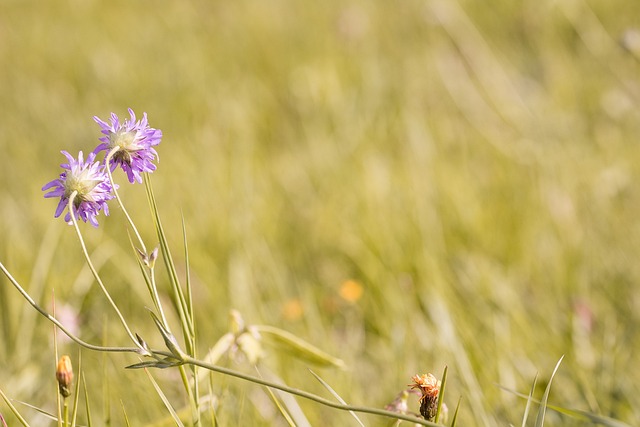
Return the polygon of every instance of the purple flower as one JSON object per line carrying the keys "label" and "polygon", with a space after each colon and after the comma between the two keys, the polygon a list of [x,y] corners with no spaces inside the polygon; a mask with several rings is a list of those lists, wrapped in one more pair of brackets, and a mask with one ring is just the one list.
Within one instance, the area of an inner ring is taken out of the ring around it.
{"label": "purple flower", "polygon": [[148,126],[146,112],[141,120],[137,122],[133,110],[129,108],[130,119],[121,123],[116,113],[111,113],[111,123],[109,124],[94,115],[94,119],[100,126],[105,136],[98,139],[103,142],[94,150],[94,154],[104,150],[108,152],[118,146],[118,150],[111,159],[110,166],[112,172],[119,165],[127,174],[128,179],[131,183],[135,181],[142,182],[141,172],[153,172],[157,167],[152,163],[158,155],[153,147],[159,144],[162,137],[162,132]]}
{"label": "purple flower", "polygon": [[[99,226],[96,217],[101,209],[107,216],[109,213],[107,201],[115,197],[112,193],[112,187],[104,166],[99,162],[95,161],[96,153],[90,153],[85,163],[81,150],[76,161],[67,151],[60,151],[69,161],[60,165],[65,171],[61,173],[59,178],[48,183],[43,187],[42,191],[52,190],[46,194],[44,198],[61,197],[54,216],[59,217],[68,205],[69,198],[73,192],[77,191],[73,204],[75,217],[91,223],[95,227]],[[67,212],[64,220],[71,225],[71,213]]]}

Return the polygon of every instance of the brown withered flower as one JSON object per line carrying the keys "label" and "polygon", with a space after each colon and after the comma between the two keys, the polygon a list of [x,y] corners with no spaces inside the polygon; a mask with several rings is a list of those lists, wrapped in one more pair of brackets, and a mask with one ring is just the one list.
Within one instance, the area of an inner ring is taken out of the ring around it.
{"label": "brown withered flower", "polygon": [[441,383],[435,376],[430,373],[428,373],[421,376],[415,375],[412,379],[413,382],[408,385],[413,389],[419,389],[421,393],[420,402],[420,413],[427,421],[434,421],[437,411],[438,394],[439,394]]}
{"label": "brown withered flower", "polygon": [[66,399],[71,393],[71,385],[73,381],[73,371],[70,357],[64,354],[59,360],[57,365],[56,374],[56,378],[58,382],[60,394]]}

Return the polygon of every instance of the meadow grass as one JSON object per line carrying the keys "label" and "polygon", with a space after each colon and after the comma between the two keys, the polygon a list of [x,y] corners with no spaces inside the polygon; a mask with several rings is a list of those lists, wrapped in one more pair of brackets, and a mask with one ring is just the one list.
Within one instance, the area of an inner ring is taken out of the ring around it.
{"label": "meadow grass", "polygon": [[[522,425],[529,391],[538,375],[531,399],[613,418],[632,426],[640,423],[640,328],[640,269],[635,259],[640,247],[638,168],[640,161],[640,49],[637,25],[640,3],[622,0],[599,3],[580,0],[481,3],[468,1],[338,2],[236,1],[232,2],[10,1],[0,3],[0,147],[3,153],[0,170],[0,259],[40,305],[51,311],[54,294],[57,314],[86,341],[112,346],[132,345],[88,270],[73,229],[53,217],[55,202],[43,199],[40,187],[60,173],[61,150],[89,152],[97,143],[99,129],[90,117],[147,111],[151,125],[164,131],[153,187],[180,279],[186,279],[181,220],[186,223],[198,353],[202,358],[230,328],[229,310],[238,310],[247,324],[279,327],[344,361],[347,369],[319,368],[282,347],[265,345],[259,373],[246,361],[221,358],[221,365],[334,399],[331,392],[309,372],[309,367],[347,403],[382,408],[408,385],[413,374],[448,372],[445,401],[452,412],[461,396],[458,426]],[[33,426],[49,422],[22,402],[56,413],[53,329],[2,276],[0,282],[0,388]],[[82,351],[82,367],[93,425],[134,425],[173,425],[168,411],[145,372],[123,368],[141,361],[134,355]],[[100,228],[80,224],[91,258],[132,329],[157,349],[165,345],[146,308],[153,306],[130,244],[125,218],[114,204],[110,217],[99,216]],[[288,425],[264,387],[215,373],[208,379],[219,425]],[[158,241],[143,186],[129,186],[120,174],[120,194],[150,250]],[[170,404],[190,423],[189,403],[177,369],[149,370]],[[297,398],[299,408],[311,425],[358,425],[349,413]],[[585,421],[547,409],[546,425],[585,425]],[[157,276],[161,302],[171,308],[169,280],[162,266]],[[77,361],[78,346],[59,336],[59,351]],[[365,425],[383,425],[386,419],[358,414]],[[10,426],[18,423],[3,402],[0,412]],[[181,331],[175,311],[167,310],[168,324]],[[538,406],[530,401],[529,425],[535,425]],[[87,409],[80,405],[79,420],[85,426]],[[411,395],[410,410],[418,413],[418,399]],[[547,381],[564,354],[549,390]]]}

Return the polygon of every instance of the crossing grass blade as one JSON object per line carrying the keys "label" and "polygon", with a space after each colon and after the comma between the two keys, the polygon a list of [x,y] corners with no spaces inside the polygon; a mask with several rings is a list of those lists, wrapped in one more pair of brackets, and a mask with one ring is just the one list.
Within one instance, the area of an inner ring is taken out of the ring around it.
{"label": "crossing grass blade", "polygon": [[27,422],[18,411],[15,407],[2,390],[1,388],[0,391],[0,395],[3,399],[11,411],[21,424],[26,427],[29,427],[29,424]]}
{"label": "crossing grass blade", "polygon": [[82,368],[82,364],[81,353],[82,352],[78,351],[78,365],[77,370],[78,374],[78,378],[76,381],[74,394],[72,414],[72,427],[76,426],[77,415],[79,399],[80,382],[83,377]]}
{"label": "crossing grass blade", "polygon": [[124,403],[121,399],[121,405],[126,426],[128,427],[132,426],[131,425],[129,421],[125,406],[124,407]]}
{"label": "crossing grass blade", "polygon": [[[341,403],[346,405],[347,404],[345,400],[325,381],[321,377],[311,370],[309,370],[314,377]],[[363,427],[365,426],[354,411],[348,411],[355,419],[360,426]]]}
{"label": "crossing grass blade", "polygon": [[[593,425],[600,425],[608,427],[632,427],[630,424],[608,417],[581,410],[561,407],[556,405],[547,404],[547,408],[564,415],[568,416],[584,423],[590,423]],[[507,388],[499,385],[497,386],[502,389],[523,399],[529,399],[528,395]],[[541,401],[531,398],[531,402],[537,404],[541,404]]]}
{"label": "crossing grass blade", "polygon": [[457,420],[461,403],[462,399],[462,397],[461,396],[458,400],[454,414],[452,418],[451,427],[455,427],[457,423]]}
{"label": "crossing grass blade", "polygon": [[438,395],[437,409],[434,421],[438,424],[440,417],[443,403],[444,399],[444,395],[447,377],[448,371],[448,366],[445,366],[444,371],[442,377],[440,388]]}
{"label": "crossing grass blade", "polygon": [[541,401],[536,420],[535,427],[542,427],[544,424],[544,419],[546,412],[547,405],[552,383],[556,373],[564,357],[564,354],[558,361],[550,378]]}
{"label": "crossing grass blade", "polygon": [[92,427],[92,419],[90,405],[88,390],[87,388],[85,376],[83,374],[82,376],[82,380],[84,393],[85,407],[86,414],[87,418],[87,427]]}
{"label": "crossing grass blade", "polygon": [[527,402],[524,413],[522,423],[522,427],[526,427],[526,423],[533,399],[533,395],[537,381],[538,374],[534,378],[533,383],[530,390],[529,395],[527,398]]}
{"label": "crossing grass blade", "polygon": [[184,425],[176,412],[170,403],[168,399],[147,368],[144,368],[144,370],[152,384],[158,395],[160,397],[166,408],[177,425],[181,427],[184,427]]}

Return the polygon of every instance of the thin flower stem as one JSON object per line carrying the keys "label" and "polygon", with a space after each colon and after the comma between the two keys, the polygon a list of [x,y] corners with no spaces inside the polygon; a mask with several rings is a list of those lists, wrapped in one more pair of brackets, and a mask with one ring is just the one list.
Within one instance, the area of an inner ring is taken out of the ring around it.
{"label": "thin flower stem", "polygon": [[[27,301],[33,307],[43,316],[55,325],[72,340],[81,346],[90,350],[106,352],[126,352],[139,353],[139,348],[129,347],[110,347],[94,345],[86,342],[76,336],[72,333],[58,320],[38,305],[33,299],[22,287],[19,283],[9,272],[0,261],[0,269],[19,292]],[[152,350],[155,353],[168,356],[172,354],[165,352],[160,352]]]}
{"label": "thin flower stem", "polygon": [[216,372],[283,391],[287,393],[301,397],[329,407],[341,410],[372,414],[380,416],[407,421],[417,424],[428,426],[438,426],[438,424],[419,418],[412,416],[376,408],[348,405],[335,402],[305,391],[284,385],[279,384],[223,367],[211,364],[187,356],[183,358],[183,363],[194,365]]}
{"label": "thin flower stem", "polygon": [[65,427],[69,426],[68,417],[69,413],[68,402],[66,398],[64,398],[63,403],[63,415],[64,422],[63,424]]}
{"label": "thin flower stem", "polygon": [[141,247],[145,254],[147,253],[147,249],[136,227],[124,205],[119,195],[115,184],[112,176],[111,169],[109,163],[114,154],[121,148],[115,146],[107,155],[105,158],[105,168],[109,177],[110,182],[116,199],[122,210],[126,218],[133,230],[139,242]]}
{"label": "thin flower stem", "polygon": [[[439,426],[436,424],[422,419],[407,415],[375,408],[364,407],[340,404],[305,391],[269,381],[233,370],[204,362],[185,355],[181,363],[200,367],[212,371],[276,389],[307,399],[326,406],[341,410],[372,414],[407,421],[426,426]],[[108,347],[89,344],[74,335],[57,320],[38,305],[0,262],[0,269],[19,292],[37,311],[63,331],[68,337],[81,346],[90,350],[106,352],[123,352],[140,353],[140,348],[124,347]],[[152,353],[157,356],[174,357],[170,352],[150,349]]]}
{"label": "thin flower stem", "polygon": [[[190,403],[193,427],[200,426],[200,421],[199,406],[191,388],[189,383],[190,383],[187,373],[185,365],[181,365],[179,368],[180,373],[183,384],[188,396],[187,396]],[[196,377],[194,377],[194,383],[198,383]]]}
{"label": "thin flower stem", "polygon": [[151,296],[158,311],[161,317],[164,327],[168,330],[170,330],[169,325],[160,301],[155,280],[155,270],[152,266],[149,270],[150,270],[150,280],[151,284],[150,289],[152,293]]}
{"label": "thin flower stem", "polygon": [[78,226],[74,211],[73,210],[73,203],[78,191],[74,191],[69,198],[68,207],[72,221],[81,245],[82,250],[88,265],[96,280],[111,306],[113,307],[131,340],[141,349],[142,349],[141,345],[131,331],[123,316],[104,285],[100,277],[91,260],[85,245],[82,235]]}

